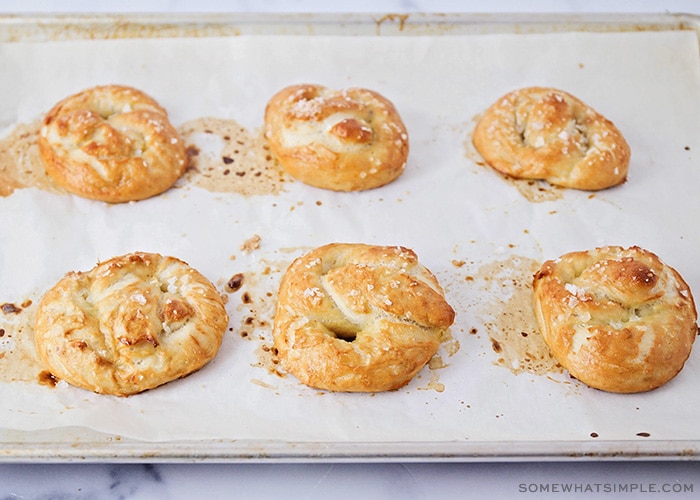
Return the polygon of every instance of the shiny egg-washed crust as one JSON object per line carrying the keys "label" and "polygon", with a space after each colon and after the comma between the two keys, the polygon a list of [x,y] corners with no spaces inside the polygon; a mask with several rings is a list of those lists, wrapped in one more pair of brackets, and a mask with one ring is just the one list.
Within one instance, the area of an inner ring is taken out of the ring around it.
{"label": "shiny egg-washed crust", "polygon": [[38,141],[39,152],[46,171],[56,183],[72,193],[86,198],[114,203],[142,200],[164,192],[174,184],[187,167],[187,156],[184,142],[169,121],[167,113],[155,100],[137,89],[116,85],[105,85],[91,88],[66,98],[55,105],[44,118]]}
{"label": "shiny egg-washed crust", "polygon": [[201,368],[215,356],[221,344],[228,320],[221,296],[211,282],[184,262],[173,257],[144,253],[132,253],[100,263],[88,272],[70,272],[43,296],[38,307],[35,323],[35,344],[40,357],[54,376],[76,386],[103,394],[126,396],[147,390],[185,376]]}
{"label": "shiny egg-washed crust", "polygon": [[407,248],[335,243],[320,247],[295,260],[284,275],[280,286],[273,332],[275,345],[283,368],[310,387],[334,391],[359,392],[374,392],[398,389],[408,383],[438,350],[445,331],[454,321],[455,313],[445,299],[441,287],[432,273],[419,263],[415,253]]}
{"label": "shiny egg-washed crust", "polygon": [[638,247],[625,248],[613,246],[570,253],[544,263],[534,277],[535,311],[543,338],[560,364],[573,376],[592,387],[609,392],[632,393],[647,391],[661,386],[678,374],[689,356],[698,330],[695,303],[689,287],[676,270],[665,264],[654,254]]}
{"label": "shiny egg-washed crust", "polygon": [[558,186],[583,190],[600,190],[624,183],[627,178],[630,156],[630,149],[622,134],[611,121],[571,94],[552,88],[531,87],[514,91],[502,97],[486,111],[477,124],[472,137],[473,144],[489,165],[503,174],[517,178],[544,180]]}
{"label": "shiny egg-washed crust", "polygon": [[387,184],[401,175],[405,167],[409,151],[408,132],[394,106],[390,101],[375,91],[359,88],[335,90],[319,85],[302,84],[285,87],[270,99],[265,109],[265,134],[271,150],[282,167],[292,176],[309,185],[336,191],[354,191],[374,188]]}

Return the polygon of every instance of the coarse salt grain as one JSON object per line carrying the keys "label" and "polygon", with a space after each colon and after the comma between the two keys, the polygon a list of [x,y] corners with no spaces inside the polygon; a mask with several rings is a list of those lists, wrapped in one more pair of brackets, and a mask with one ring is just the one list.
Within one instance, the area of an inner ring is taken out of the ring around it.
{"label": "coarse salt grain", "polygon": [[310,260],[305,267],[309,269],[318,265],[322,262],[321,261],[319,258],[317,258]]}
{"label": "coarse salt grain", "polygon": [[298,118],[314,118],[320,113],[322,105],[322,98],[313,98],[315,99],[307,100],[305,99],[297,101],[291,106],[291,111],[294,116]]}
{"label": "coarse salt grain", "polygon": [[585,289],[579,287],[571,283],[566,283],[564,286],[565,290],[574,295],[578,297],[581,297],[585,296]]}
{"label": "coarse salt grain", "polygon": [[321,299],[323,297],[323,293],[319,288],[315,287],[311,288],[306,288],[303,293],[304,298],[311,298],[313,303],[318,303]]}

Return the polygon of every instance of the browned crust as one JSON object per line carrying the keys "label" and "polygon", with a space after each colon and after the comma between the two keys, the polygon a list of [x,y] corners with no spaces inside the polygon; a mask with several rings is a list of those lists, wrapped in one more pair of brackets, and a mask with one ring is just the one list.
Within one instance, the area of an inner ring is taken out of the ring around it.
{"label": "browned crust", "polygon": [[622,134],[612,122],[583,102],[569,93],[554,88],[530,87],[508,93],[488,108],[477,124],[472,137],[473,144],[489,165],[503,174],[518,178],[539,179],[564,187],[585,190],[600,190],[624,183],[627,179],[630,157],[630,148]]}
{"label": "browned crust", "polygon": [[295,260],[284,275],[280,287],[273,331],[275,344],[283,367],[308,386],[332,391],[375,392],[397,389],[407,384],[438,350],[444,331],[454,322],[455,312],[446,301],[436,278],[420,264],[414,252],[406,248],[334,243],[320,247]]}
{"label": "browned crust", "polygon": [[99,393],[126,396],[147,390],[184,376],[202,367],[215,356],[223,338],[228,319],[220,294],[204,276],[179,259],[146,253],[134,253],[113,258],[99,264],[88,272],[70,272],[45,294],[39,304],[35,321],[35,343],[39,356],[53,375],[73,385]]}
{"label": "browned crust", "polygon": [[545,262],[534,276],[535,310],[542,336],[556,358],[573,376],[592,387],[610,392],[629,393],[648,391],[666,383],[680,372],[689,356],[698,331],[696,309],[690,289],[677,271],[664,263],[654,254],[638,247],[625,248],[612,246],[566,254],[558,259]]}
{"label": "browned crust", "polygon": [[38,141],[39,152],[46,171],[56,183],[72,193],[86,198],[114,203],[141,200],[161,193],[171,187],[187,168],[187,156],[184,143],[169,121],[167,113],[154,99],[134,88],[116,85],[105,85],[91,88],[68,97],[56,104],[45,116]]}
{"label": "browned crust", "polygon": [[371,189],[387,184],[401,175],[405,167],[409,151],[408,133],[394,105],[387,99],[375,91],[359,88],[332,90],[320,85],[302,84],[287,87],[281,90],[270,99],[265,110],[265,133],[271,149],[281,166],[292,176],[309,185],[337,191],[351,191]]}

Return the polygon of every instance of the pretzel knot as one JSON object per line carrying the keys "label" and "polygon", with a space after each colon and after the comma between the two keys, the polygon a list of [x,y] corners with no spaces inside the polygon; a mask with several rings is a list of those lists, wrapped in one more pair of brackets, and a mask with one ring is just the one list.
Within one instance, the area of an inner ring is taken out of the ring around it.
{"label": "pretzel knot", "polygon": [[698,331],[695,304],[689,287],[676,270],[665,264],[654,254],[638,247],[624,248],[613,246],[566,254],[554,261],[546,261],[534,276],[535,310],[542,335],[557,360],[575,377],[592,387],[608,391],[625,393],[646,391],[661,386],[676,376],[689,356]]}
{"label": "pretzel knot", "polygon": [[513,177],[544,180],[559,186],[584,190],[598,190],[607,188],[626,182],[630,157],[630,148],[622,135],[612,122],[574,96],[560,90],[548,88],[531,87],[514,91],[501,98],[486,111],[477,124],[472,139],[476,148],[490,166],[502,173]]}
{"label": "pretzel knot", "polygon": [[318,85],[305,84],[286,87],[274,95],[268,102],[265,112],[265,133],[272,151],[282,167],[292,176],[309,185],[339,191],[350,191],[370,189],[389,183],[401,175],[405,167],[409,149],[408,136],[405,126],[394,106],[390,101],[378,93],[368,89],[354,88],[337,91]]}
{"label": "pretzel knot", "polygon": [[73,385],[99,393],[126,396],[150,389],[198,370],[215,356],[223,339],[228,318],[222,299],[215,287],[201,274],[181,260],[172,257],[146,253],[133,253],[106,260],[87,272],[70,272],[43,296],[38,308],[35,321],[35,344],[39,355],[53,375]]}
{"label": "pretzel knot", "polygon": [[184,143],[168,120],[167,112],[154,100],[139,90],[123,86],[110,85],[91,88],[66,98],[55,105],[44,118],[38,143],[40,154],[47,173],[58,184],[70,192],[87,198],[115,203],[145,199],[167,190],[183,173],[187,165],[187,157]]}
{"label": "pretzel knot", "polygon": [[321,247],[295,260],[285,274],[280,285],[273,332],[275,344],[283,367],[308,386],[332,391],[373,392],[397,389],[407,384],[438,350],[445,330],[454,322],[455,312],[447,302],[435,276],[419,262],[415,253],[407,248],[335,243]]}

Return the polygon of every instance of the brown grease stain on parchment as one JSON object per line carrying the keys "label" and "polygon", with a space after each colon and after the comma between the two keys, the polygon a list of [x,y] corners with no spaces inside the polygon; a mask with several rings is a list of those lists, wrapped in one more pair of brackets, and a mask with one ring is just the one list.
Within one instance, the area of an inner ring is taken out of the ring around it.
{"label": "brown grease stain on parchment", "polygon": [[53,386],[56,381],[51,382],[49,375],[39,357],[34,344],[34,334],[33,325],[37,307],[36,301],[28,299],[18,305],[11,303],[3,303],[0,307],[0,382],[6,383],[13,382],[38,382]]}
{"label": "brown grease stain on parchment", "polygon": [[[261,258],[254,270],[248,268],[243,272],[237,273],[225,280],[219,280],[219,285],[223,285],[224,290],[233,297],[238,297],[238,303],[235,307],[235,313],[231,316],[238,319],[238,325],[231,328],[241,339],[258,343],[254,352],[255,359],[250,366],[264,369],[270,374],[280,378],[285,378],[286,374],[279,366],[279,361],[272,334],[272,329],[277,300],[277,289],[282,276],[291,262],[283,259],[278,261]],[[274,390],[278,388],[257,378],[251,378],[251,383]],[[240,249],[245,254],[250,252]]]}
{"label": "brown grease stain on parchment", "polygon": [[502,178],[520,192],[521,195],[531,202],[536,203],[548,201],[554,201],[563,198],[563,188],[552,185],[542,180],[519,179],[498,173]]}
{"label": "brown grease stain on parchment", "polygon": [[51,178],[47,175],[40,157],[37,142],[42,122],[39,118],[30,124],[18,124],[6,137],[0,139],[0,196],[9,196],[17,189],[32,187],[50,192],[65,194],[65,190],[53,182]]}
{"label": "brown grease stain on parchment", "polygon": [[[286,173],[277,163],[270,151],[262,131],[251,131],[234,121],[216,118],[199,118],[182,124],[178,130],[186,144],[189,158],[189,167],[176,184],[177,188],[190,184],[215,193],[236,193],[246,196],[279,194],[286,183],[293,182],[293,178]],[[19,124],[5,137],[0,140],[0,196],[9,196],[17,189],[32,187],[58,194],[67,194],[66,190],[55,184],[44,168],[37,146],[42,120],[38,119],[30,124]],[[212,137],[219,143],[216,152],[212,152]]]}
{"label": "brown grease stain on parchment", "polygon": [[[232,328],[242,339],[257,342],[254,354],[256,359],[250,366],[266,370],[270,374],[280,378],[286,378],[287,374],[281,367],[272,332],[277,303],[277,291],[283,275],[294,259],[273,260],[261,258],[255,271],[248,269],[244,272],[235,274],[226,280],[219,280],[218,285],[232,295],[240,295],[239,303],[235,307],[234,317],[239,319],[237,326]],[[449,366],[445,359],[454,356],[460,349],[459,340],[453,337],[452,332],[448,329],[443,335],[439,351],[427,364],[429,381],[416,390],[432,390],[442,393],[446,388],[439,380],[439,370]],[[256,378],[251,378],[250,382],[258,386],[274,390],[279,388]],[[280,252],[299,254],[299,248],[284,248]],[[420,372],[415,378],[421,379]],[[309,251],[306,247],[301,253]]]}
{"label": "brown grease stain on parchment", "polygon": [[270,151],[262,129],[254,133],[233,120],[205,117],[186,122],[177,129],[185,142],[189,158],[189,166],[180,183],[195,185],[211,192],[232,192],[247,196],[277,194],[283,190],[284,184],[293,180],[277,163]]}
{"label": "brown grease stain on parchment", "polygon": [[440,382],[439,370],[449,367],[449,363],[446,362],[446,358],[450,358],[460,351],[461,345],[459,340],[454,338],[451,329],[447,329],[443,334],[438,352],[428,361],[427,365],[428,371],[422,370],[416,375],[416,379],[422,378],[422,373],[427,373],[429,377],[427,384],[417,387],[417,390],[433,390],[441,394],[445,389],[445,385]]}
{"label": "brown grease stain on parchment", "polygon": [[562,367],[553,356],[541,336],[533,308],[534,294],[532,286],[532,275],[541,267],[538,262],[529,258],[511,255],[508,259],[486,263],[480,266],[476,272],[475,281],[481,283],[481,293],[483,297],[488,297],[488,301],[482,304],[477,312],[485,327],[493,350],[497,356],[496,364],[510,370],[515,374],[527,372],[539,375],[564,372]]}
{"label": "brown grease stain on parchment", "polygon": [[490,167],[474,146],[472,140],[473,131],[481,116],[480,114],[474,117],[471,124],[467,124],[468,130],[467,136],[464,141],[465,153],[465,157],[473,162],[477,165],[489,169],[500,177],[505,182],[512,186],[527,200],[534,203],[563,199],[564,189],[553,185],[543,180],[521,179],[506,175]]}

